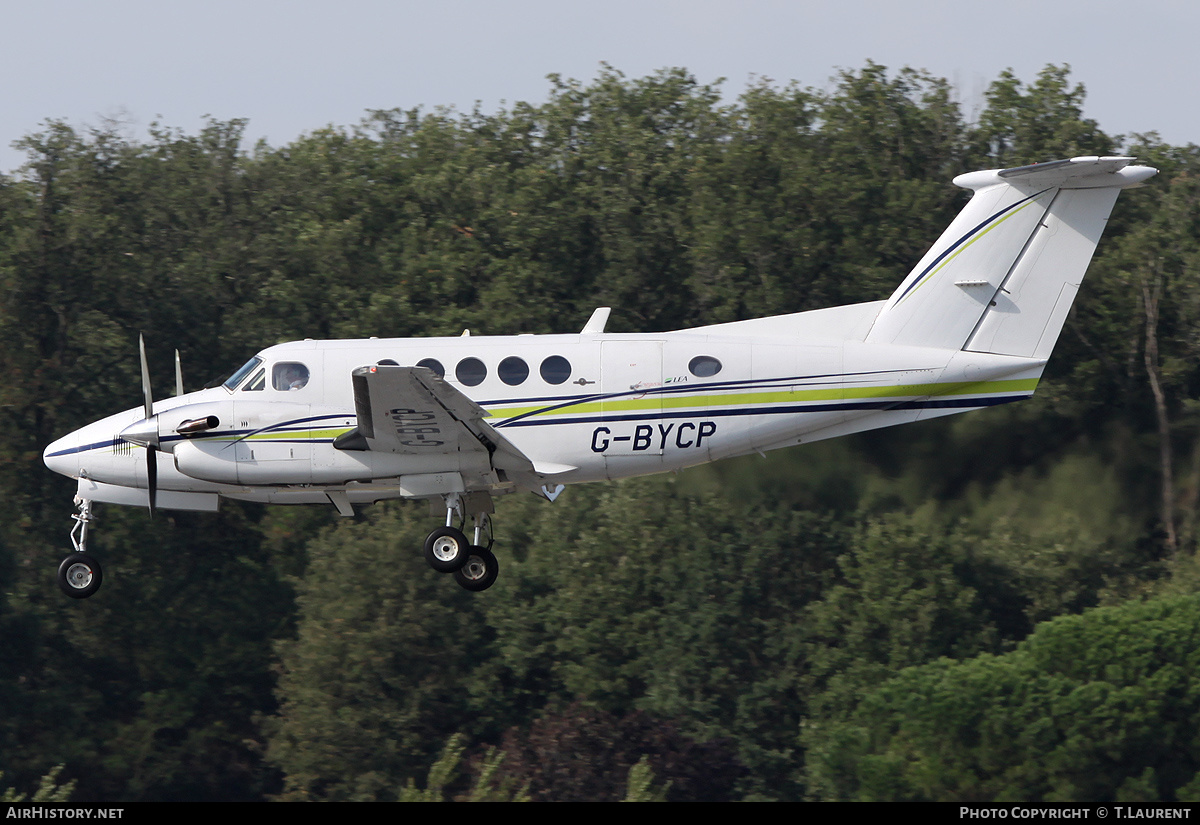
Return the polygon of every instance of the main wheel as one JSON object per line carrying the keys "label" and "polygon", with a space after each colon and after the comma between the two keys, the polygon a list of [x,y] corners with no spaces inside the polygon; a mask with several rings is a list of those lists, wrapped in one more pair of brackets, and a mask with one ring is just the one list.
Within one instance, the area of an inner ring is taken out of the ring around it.
{"label": "main wheel", "polygon": [[466,563],[454,575],[456,582],[466,590],[477,592],[485,590],[494,584],[498,575],[498,563],[496,557],[487,549],[477,546],[470,546]]}
{"label": "main wheel", "polygon": [[442,527],[431,532],[424,543],[425,559],[434,570],[444,573],[453,573],[460,569],[467,561],[469,542],[461,531],[452,527]]}
{"label": "main wheel", "polygon": [[58,569],[57,579],[60,589],[71,598],[78,599],[88,598],[98,590],[103,578],[102,569],[98,562],[88,554],[80,552],[73,552],[63,560]]}

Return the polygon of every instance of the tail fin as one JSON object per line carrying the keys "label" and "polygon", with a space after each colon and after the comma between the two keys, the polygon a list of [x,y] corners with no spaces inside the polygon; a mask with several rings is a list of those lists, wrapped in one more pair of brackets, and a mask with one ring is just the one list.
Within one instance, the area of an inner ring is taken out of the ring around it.
{"label": "tail fin", "polygon": [[866,341],[1043,358],[1050,355],[1120,189],[1137,185],[1158,171],[1150,167],[1132,166],[1130,157],[1080,157],[1023,167],[969,173],[953,179],[956,185],[975,191],[971,200],[888,300],[874,322]]}

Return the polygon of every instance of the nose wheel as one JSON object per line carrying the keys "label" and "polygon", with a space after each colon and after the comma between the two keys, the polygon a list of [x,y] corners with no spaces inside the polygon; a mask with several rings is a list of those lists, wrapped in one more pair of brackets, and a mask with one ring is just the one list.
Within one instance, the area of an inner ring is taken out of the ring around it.
{"label": "nose wheel", "polygon": [[86,547],[89,525],[93,518],[91,501],[77,496],[74,501],[79,511],[71,517],[77,522],[69,535],[75,550],[63,560],[58,568],[57,581],[60,588],[67,596],[76,599],[88,598],[98,590],[103,580],[102,568],[97,560],[86,552]]}
{"label": "nose wheel", "polygon": [[68,596],[75,599],[88,598],[98,590],[104,577],[99,562],[87,553],[75,552],[66,557],[61,563],[58,569],[57,579],[60,589]]}

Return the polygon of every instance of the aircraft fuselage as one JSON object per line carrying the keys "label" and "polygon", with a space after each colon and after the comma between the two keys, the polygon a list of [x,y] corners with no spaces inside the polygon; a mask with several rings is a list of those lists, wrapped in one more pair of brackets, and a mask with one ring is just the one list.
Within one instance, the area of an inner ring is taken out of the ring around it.
{"label": "aircraft fuselage", "polygon": [[[457,473],[465,490],[509,491],[515,482],[493,468],[479,451],[441,452],[442,434],[413,407],[396,412],[392,423],[416,450],[402,453],[338,449],[333,442],[357,425],[351,371],[380,361],[412,366],[432,358],[444,372],[446,381],[491,414],[486,421],[533,461],[542,480],[565,484],[655,473],[856,431],[969,410],[1029,397],[1043,362],[1022,358],[848,341],[802,340],[807,312],[776,319],[795,330],[796,343],[737,333],[737,323],[718,333],[609,334],[302,341],[272,346],[257,355],[266,376],[285,364],[301,364],[310,375],[304,387],[286,390],[264,380],[253,388],[250,374],[236,388],[215,387],[155,403],[160,435],[158,485],[160,491],[211,494],[250,500],[303,503],[324,502],[327,489],[346,490],[353,502],[437,494],[431,489],[405,487],[404,478]],[[47,447],[46,463],[57,472],[115,487],[144,489],[148,482],[140,451],[119,435],[144,417],[142,408],[134,408],[88,425]],[[182,422],[215,416],[218,426],[192,435],[174,433]]]}

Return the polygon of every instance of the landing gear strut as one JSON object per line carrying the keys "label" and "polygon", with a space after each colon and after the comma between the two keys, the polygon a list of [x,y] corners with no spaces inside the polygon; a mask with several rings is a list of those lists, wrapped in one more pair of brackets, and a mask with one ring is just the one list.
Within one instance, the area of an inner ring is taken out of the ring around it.
{"label": "landing gear strut", "polygon": [[[485,493],[481,496],[453,494],[445,496],[446,510],[446,525],[431,532],[425,541],[424,550],[427,562],[438,572],[454,574],[455,581],[466,590],[477,592],[489,588],[496,580],[498,573],[498,563],[490,548],[493,542],[491,531],[491,497]],[[467,515],[471,515],[474,522],[473,541],[469,543],[461,528]],[[459,526],[454,526],[456,515]],[[485,535],[487,544],[482,545]]]}
{"label": "landing gear strut", "polygon": [[61,562],[58,570],[57,579],[60,589],[71,598],[80,599],[88,598],[98,590],[102,582],[103,576],[102,568],[97,560],[86,552],[87,537],[89,525],[93,518],[91,501],[76,496],[75,503],[79,511],[71,517],[77,522],[69,534],[75,550]]}

